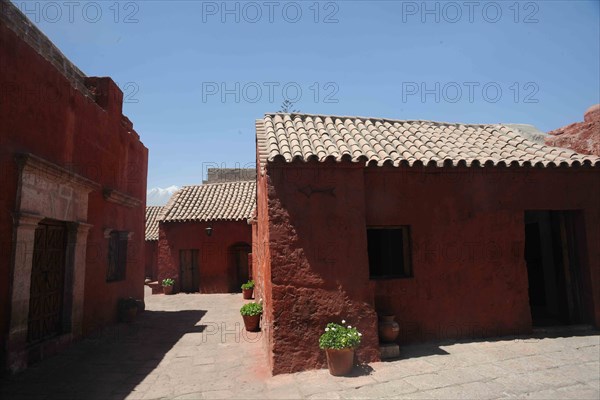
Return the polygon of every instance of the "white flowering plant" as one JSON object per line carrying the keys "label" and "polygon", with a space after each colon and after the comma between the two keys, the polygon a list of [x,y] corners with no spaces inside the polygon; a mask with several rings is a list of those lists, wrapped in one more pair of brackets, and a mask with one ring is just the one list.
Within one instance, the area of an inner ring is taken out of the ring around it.
{"label": "white flowering plant", "polygon": [[342,320],[342,324],[332,323],[328,323],[323,334],[320,336],[319,345],[321,349],[354,349],[360,345],[362,334],[354,327],[350,325],[345,326],[346,321]]}

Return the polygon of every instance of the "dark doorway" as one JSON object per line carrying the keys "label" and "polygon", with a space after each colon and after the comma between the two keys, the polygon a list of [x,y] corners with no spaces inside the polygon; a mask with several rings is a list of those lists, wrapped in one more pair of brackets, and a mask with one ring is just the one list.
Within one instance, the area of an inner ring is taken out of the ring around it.
{"label": "dark doorway", "polygon": [[199,291],[199,270],[198,259],[199,249],[189,249],[185,250],[180,250],[180,291],[190,293]]}
{"label": "dark doorway", "polygon": [[35,234],[32,265],[28,323],[28,343],[35,343],[62,333],[63,313],[65,282],[65,274],[67,231],[66,224],[57,221],[43,220],[36,229]]}
{"label": "dark doorway", "polygon": [[577,211],[525,211],[525,257],[528,273],[530,307],[534,326],[542,326],[572,324],[588,322],[589,317],[587,292],[587,282],[584,278],[587,272],[585,262],[586,253],[585,244],[585,235],[582,212]]}
{"label": "dark doorway", "polygon": [[236,286],[229,289],[232,291],[239,291],[241,284],[245,283],[251,278],[251,274],[249,270],[249,261],[248,259],[251,252],[251,246],[246,243],[238,243],[231,246],[229,252],[230,261],[233,265],[233,269],[237,277],[237,281],[233,284]]}

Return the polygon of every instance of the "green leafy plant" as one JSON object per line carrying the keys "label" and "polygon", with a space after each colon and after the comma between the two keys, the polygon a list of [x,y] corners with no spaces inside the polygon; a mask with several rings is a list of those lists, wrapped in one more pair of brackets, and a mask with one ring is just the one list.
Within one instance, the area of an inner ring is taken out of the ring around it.
{"label": "green leafy plant", "polygon": [[161,283],[163,287],[166,286],[173,286],[175,282],[174,279],[168,278],[164,279],[163,279],[162,283]]}
{"label": "green leafy plant", "polygon": [[249,280],[248,282],[241,285],[241,289],[245,290],[249,289],[253,289],[255,285],[254,281],[253,280]]}
{"label": "green leafy plant", "polygon": [[[353,349],[359,346],[362,334],[354,327],[348,325],[346,326],[335,323],[328,323],[325,329],[325,333],[322,334],[319,339],[319,345],[321,349]],[[346,323],[343,319],[342,324]]]}
{"label": "green leafy plant", "polygon": [[262,314],[263,310],[262,303],[247,303],[241,307],[240,312],[242,316],[254,316]]}

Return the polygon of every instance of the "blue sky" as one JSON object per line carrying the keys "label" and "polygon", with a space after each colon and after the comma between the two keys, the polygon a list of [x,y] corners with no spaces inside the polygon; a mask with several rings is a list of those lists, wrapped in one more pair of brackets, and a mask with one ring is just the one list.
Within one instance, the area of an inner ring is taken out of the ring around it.
{"label": "blue sky", "polygon": [[254,121],[266,112],[277,111],[286,96],[297,103],[293,107],[307,113],[350,115],[479,123],[511,122],[533,124],[544,132],[583,119],[584,109],[600,101],[600,1],[484,2],[459,2],[343,1],[256,2],[216,1],[119,1],[75,2],[71,7],[62,2],[14,1],[78,67],[91,76],[111,76],[125,92],[124,110],[150,151],[148,188],[200,183],[207,166],[255,166]]}

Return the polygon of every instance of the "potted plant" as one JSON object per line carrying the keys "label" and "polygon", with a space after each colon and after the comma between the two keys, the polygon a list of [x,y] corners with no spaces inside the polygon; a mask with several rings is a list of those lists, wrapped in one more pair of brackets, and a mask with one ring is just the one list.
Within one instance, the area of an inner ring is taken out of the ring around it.
{"label": "potted plant", "polygon": [[240,312],[243,318],[245,327],[247,331],[255,332],[259,330],[259,324],[263,309],[262,304],[254,302],[245,304],[241,307]]}
{"label": "potted plant", "polygon": [[119,299],[118,304],[118,317],[121,322],[132,322],[134,321],[138,311],[138,302],[134,298],[130,297],[128,298],[123,298]]}
{"label": "potted plant", "polygon": [[253,280],[249,280],[248,282],[241,285],[241,287],[243,294],[243,299],[247,300],[252,299],[253,294],[253,290],[255,285]]}
{"label": "potted plant", "polygon": [[324,333],[319,337],[319,346],[326,351],[328,367],[331,375],[338,376],[346,375],[351,372],[353,367],[355,350],[360,344],[362,334],[356,328],[349,325],[343,326],[346,322],[342,319],[342,324],[332,323],[328,323]]}
{"label": "potted plant", "polygon": [[164,279],[163,278],[162,284],[161,282],[163,289],[163,293],[166,295],[171,295],[173,292],[173,287],[175,282],[174,279],[168,278]]}

